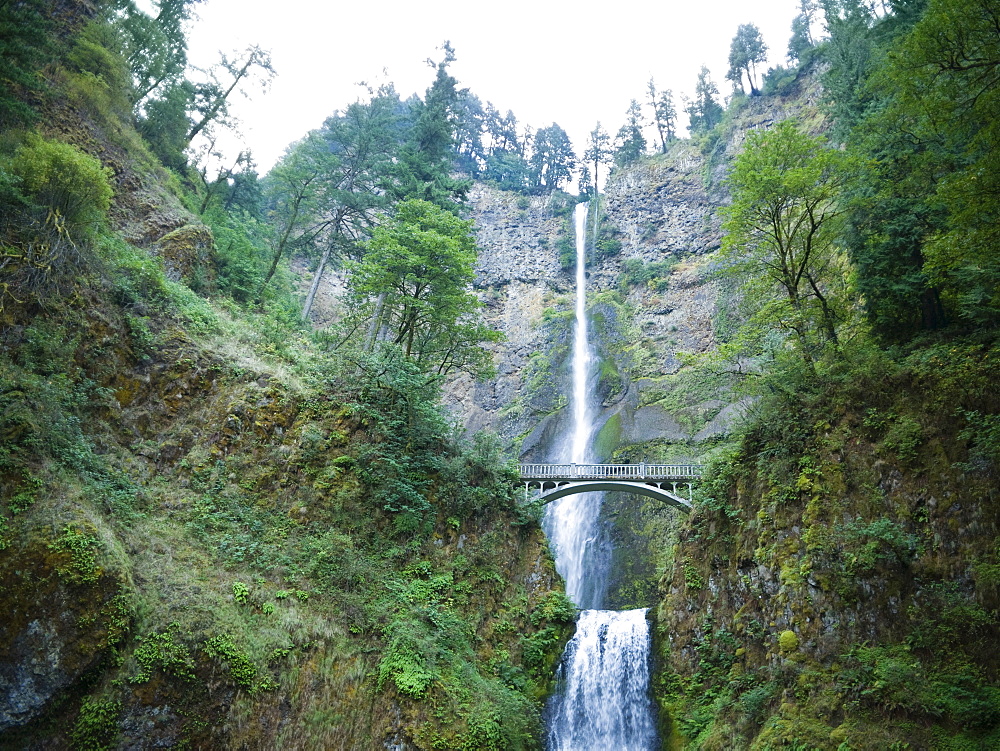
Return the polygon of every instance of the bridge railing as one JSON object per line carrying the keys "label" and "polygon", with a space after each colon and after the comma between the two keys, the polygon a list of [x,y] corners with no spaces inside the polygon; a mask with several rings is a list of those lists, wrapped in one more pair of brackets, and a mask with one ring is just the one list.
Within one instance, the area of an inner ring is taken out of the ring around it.
{"label": "bridge railing", "polygon": [[521,480],[593,480],[598,479],[621,480],[686,480],[701,477],[702,465],[686,465],[642,463],[638,464],[519,464]]}

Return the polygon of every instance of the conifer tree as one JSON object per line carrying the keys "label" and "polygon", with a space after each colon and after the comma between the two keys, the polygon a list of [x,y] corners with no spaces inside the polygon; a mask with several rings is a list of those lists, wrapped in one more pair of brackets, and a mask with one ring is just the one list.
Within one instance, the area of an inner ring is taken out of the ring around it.
{"label": "conifer tree", "polygon": [[684,111],[689,115],[689,127],[692,134],[707,132],[720,122],[723,114],[723,109],[717,98],[719,93],[716,85],[711,79],[709,69],[702,64],[696,84],[694,99],[689,101]]}
{"label": "conifer tree", "polygon": [[635,162],[645,153],[646,141],[642,131],[642,115],[640,106],[637,101],[633,98],[627,111],[627,118],[625,123],[618,132],[616,140],[617,144],[613,154],[616,166],[625,166]]}

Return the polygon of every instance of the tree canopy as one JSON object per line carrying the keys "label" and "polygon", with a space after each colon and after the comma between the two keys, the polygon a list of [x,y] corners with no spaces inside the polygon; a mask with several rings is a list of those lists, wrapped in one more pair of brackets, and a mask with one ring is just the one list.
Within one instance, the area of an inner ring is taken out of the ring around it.
{"label": "tree canopy", "polygon": [[685,111],[689,116],[689,126],[692,133],[700,133],[709,131],[722,120],[723,109],[718,100],[719,91],[716,85],[712,80],[709,69],[703,65],[699,72],[696,84],[694,98],[688,102]]}
{"label": "tree canopy", "polygon": [[837,326],[844,318],[844,259],[837,245],[842,209],[838,200],[847,175],[846,156],[839,150],[828,148],[823,138],[805,135],[790,121],[783,121],[770,130],[750,132],[743,151],[736,159],[728,181],[734,201],[727,207],[722,258],[730,273],[742,280],[743,293],[753,301],[755,327],[759,332],[775,326],[791,334],[803,358],[809,363],[817,357],[825,346],[838,343]]}
{"label": "tree canopy", "polygon": [[729,70],[726,77],[743,91],[743,78],[745,75],[752,96],[758,94],[756,65],[765,63],[767,59],[767,47],[764,42],[760,31],[754,24],[743,24],[738,27],[737,33],[732,40],[729,55]]}
{"label": "tree canopy", "polygon": [[393,217],[385,219],[374,231],[361,259],[350,265],[349,291],[354,309],[354,326],[358,327],[361,321],[370,321],[381,339],[400,347],[407,357],[440,377],[459,369],[481,376],[491,370],[492,358],[481,344],[499,339],[499,334],[481,323],[477,318],[481,305],[471,288],[476,257],[476,245],[471,233],[471,224],[427,201],[412,198],[399,204]]}

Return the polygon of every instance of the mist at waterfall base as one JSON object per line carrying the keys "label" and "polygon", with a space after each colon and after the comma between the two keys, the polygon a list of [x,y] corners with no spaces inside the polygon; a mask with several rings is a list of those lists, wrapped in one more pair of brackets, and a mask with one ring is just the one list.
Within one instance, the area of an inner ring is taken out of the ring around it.
{"label": "mist at waterfall base", "polygon": [[[582,609],[575,634],[567,646],[557,673],[558,688],[547,706],[548,751],[649,751],[657,742],[653,710],[649,695],[649,665],[650,637],[644,609],[619,612],[600,609],[606,600],[612,551],[610,537],[600,518],[603,493],[571,495],[550,503],[543,523],[554,550],[557,571],[565,578],[568,597]],[[585,256],[587,203],[576,206],[576,315],[572,357],[572,420],[570,429],[557,444],[552,460],[561,463],[587,463],[595,461],[591,448],[594,431],[595,355],[588,336],[585,291],[586,285]]]}

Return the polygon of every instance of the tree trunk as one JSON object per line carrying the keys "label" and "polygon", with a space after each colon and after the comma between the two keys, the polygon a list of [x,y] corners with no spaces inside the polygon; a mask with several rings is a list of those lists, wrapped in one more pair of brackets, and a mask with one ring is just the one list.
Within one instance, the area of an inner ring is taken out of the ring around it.
{"label": "tree trunk", "polygon": [[375,312],[372,319],[367,338],[366,350],[370,352],[373,350],[375,342],[379,333],[384,304],[385,303],[386,293],[383,291],[377,299]]}
{"label": "tree trunk", "polygon": [[331,252],[331,247],[329,244],[324,251],[314,275],[309,292],[305,301],[302,314],[302,318],[308,322],[309,316],[325,267]]}

